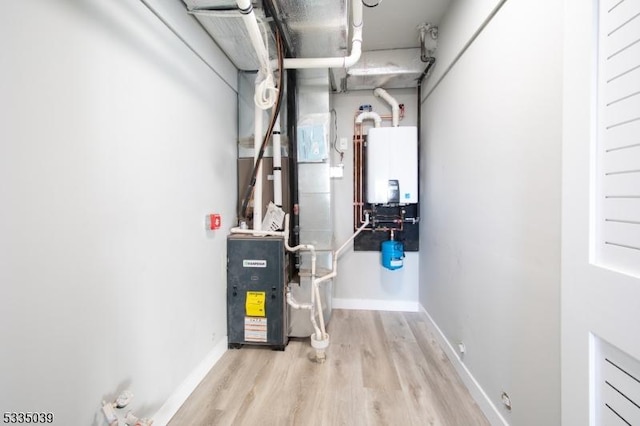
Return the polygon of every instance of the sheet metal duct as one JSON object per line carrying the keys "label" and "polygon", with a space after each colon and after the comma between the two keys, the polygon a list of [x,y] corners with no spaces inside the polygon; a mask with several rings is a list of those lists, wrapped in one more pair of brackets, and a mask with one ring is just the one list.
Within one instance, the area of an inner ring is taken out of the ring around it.
{"label": "sheet metal duct", "polygon": [[[305,58],[318,57],[334,57],[347,55],[349,47],[349,2],[344,0],[272,0],[274,13],[281,24],[291,48],[291,57]],[[414,88],[426,65],[420,59],[420,48],[371,51],[363,52],[359,62],[348,70],[338,69],[331,69],[331,80],[333,90],[339,91],[372,89],[376,87],[393,88]],[[234,0],[183,0],[189,10],[198,20],[239,70],[249,71],[258,70],[258,60]],[[275,39],[269,27],[261,1],[253,1],[256,17],[264,23],[265,32],[269,41],[270,58],[275,59]]]}
{"label": "sheet metal duct", "polygon": [[[316,251],[319,276],[326,274],[332,270],[333,228],[330,165],[327,159],[320,161],[305,161],[298,151],[298,189],[300,220],[300,244],[314,244]],[[330,119],[329,70],[310,69],[297,71],[299,104],[298,111],[298,129],[311,123],[320,124],[326,119],[327,125]],[[301,252],[300,286],[292,286],[291,291],[295,299],[301,303],[309,303],[311,287],[311,257],[309,252]],[[313,333],[313,328],[307,311],[291,309],[289,336],[306,337]],[[325,321],[329,321],[331,313],[332,280],[320,285],[321,297]],[[302,143],[298,136],[298,144]],[[325,129],[330,131],[328,124]]]}
{"label": "sheet metal duct", "polygon": [[[274,13],[283,25],[285,36],[290,42],[292,51],[290,56],[302,58],[307,57],[330,57],[347,55],[348,45],[348,30],[349,26],[346,0],[301,1],[297,0],[273,0]],[[194,15],[238,69],[246,71],[258,70],[258,62],[235,2],[228,0],[183,0],[191,14]],[[261,2],[253,1],[256,17],[263,22],[268,22]],[[273,34],[267,28],[270,57],[275,58],[275,40]]]}
{"label": "sheet metal duct", "polygon": [[421,48],[416,48],[372,51],[363,52],[358,63],[347,70],[335,69],[331,70],[333,89],[340,92],[351,90],[363,90],[381,87],[388,89],[417,87],[418,81],[427,65],[421,61]]}
{"label": "sheet metal duct", "polygon": [[[183,0],[189,11],[201,24],[239,70],[248,71],[256,71],[259,67],[259,63],[244,23],[235,1],[225,0]],[[269,27],[265,13],[261,6],[262,2],[254,2],[254,10],[257,18],[260,23],[269,42],[268,50],[273,60],[276,56],[275,38]]]}
{"label": "sheet metal duct", "polygon": [[350,3],[345,0],[273,0],[275,13],[290,38],[292,45],[292,53],[294,57],[303,58],[346,56],[349,44],[348,36],[349,24],[347,7]]}

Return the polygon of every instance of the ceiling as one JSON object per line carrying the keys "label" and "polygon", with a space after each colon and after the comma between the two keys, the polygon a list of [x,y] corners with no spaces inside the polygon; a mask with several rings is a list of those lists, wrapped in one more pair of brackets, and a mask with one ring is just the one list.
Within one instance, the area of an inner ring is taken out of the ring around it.
{"label": "ceiling", "polygon": [[[372,88],[378,86],[389,88],[414,87],[425,66],[420,61],[418,26],[423,23],[438,24],[445,12],[450,0],[381,0],[376,7],[363,7],[363,55],[358,64],[350,69],[350,73],[344,70],[332,70],[334,89],[340,90]],[[351,7],[347,0],[271,0],[275,14],[284,27],[285,36],[295,57],[331,57],[347,55],[351,45],[349,16]],[[182,0],[229,57],[239,70],[257,70],[258,63],[234,0]],[[259,19],[266,21],[261,0],[252,0]],[[393,50],[413,48],[404,52],[384,52]],[[271,52],[275,51],[272,37],[270,37]],[[365,0],[370,3],[376,0]],[[377,75],[380,69],[383,74]]]}
{"label": "ceiling", "polygon": [[363,51],[382,50],[402,48],[419,47],[419,34],[417,30],[418,25],[426,22],[437,26],[445,12],[450,0],[381,0],[380,4],[374,8],[364,7],[363,16]]}

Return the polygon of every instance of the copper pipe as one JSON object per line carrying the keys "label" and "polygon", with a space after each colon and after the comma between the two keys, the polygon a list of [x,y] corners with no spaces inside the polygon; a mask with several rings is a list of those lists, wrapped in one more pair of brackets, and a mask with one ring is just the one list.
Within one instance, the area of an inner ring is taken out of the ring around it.
{"label": "copper pipe", "polygon": [[355,134],[355,130],[354,128],[353,145],[353,168],[352,172],[353,178],[353,225],[355,230],[357,227],[357,166],[358,168],[357,161],[357,138]]}
{"label": "copper pipe", "polygon": [[[359,228],[364,222],[364,186],[363,182],[364,164],[364,146],[363,123],[355,123],[357,116],[363,112],[357,110],[354,114],[353,143],[353,206],[353,219],[354,229]],[[369,231],[380,230],[403,230],[403,218],[399,219],[400,228],[386,228],[379,229],[367,228],[363,229]],[[394,117],[391,115],[380,115],[381,119],[390,120]],[[399,118],[403,120],[405,113],[405,109],[401,107]]]}
{"label": "copper pipe", "polygon": [[364,197],[364,184],[363,180],[364,158],[363,159],[364,151],[364,137],[362,129],[362,124],[356,124],[356,128],[358,140],[358,171],[357,169],[358,176],[357,181],[358,185],[357,190],[357,195],[358,223],[358,227],[364,223],[363,215]]}

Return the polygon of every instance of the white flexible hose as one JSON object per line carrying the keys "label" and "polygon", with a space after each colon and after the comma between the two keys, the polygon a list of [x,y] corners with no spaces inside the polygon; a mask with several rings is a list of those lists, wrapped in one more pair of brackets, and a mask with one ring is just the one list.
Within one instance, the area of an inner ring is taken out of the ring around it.
{"label": "white flexible hose", "polygon": [[275,85],[274,79],[272,74],[269,74],[265,77],[263,76],[262,80],[258,81],[263,71],[260,71],[256,80],[255,87],[254,102],[260,109],[265,110],[270,109],[275,103],[277,99],[278,91]]}

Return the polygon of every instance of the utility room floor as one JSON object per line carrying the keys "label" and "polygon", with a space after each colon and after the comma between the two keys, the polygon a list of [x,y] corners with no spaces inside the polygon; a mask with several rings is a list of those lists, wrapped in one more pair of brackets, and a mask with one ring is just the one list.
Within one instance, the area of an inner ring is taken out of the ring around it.
{"label": "utility room floor", "polygon": [[293,339],[283,353],[266,348],[246,346],[238,350],[227,351],[171,420],[169,426],[220,425],[302,425],[350,425],[442,425],[461,426],[490,425],[464,386],[436,340],[423,313],[334,310],[328,328],[331,340],[324,365],[311,361],[314,353],[307,339]]}

